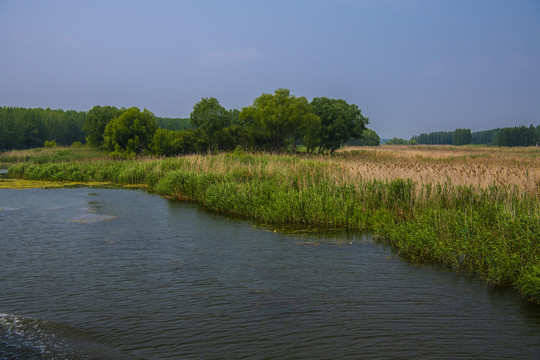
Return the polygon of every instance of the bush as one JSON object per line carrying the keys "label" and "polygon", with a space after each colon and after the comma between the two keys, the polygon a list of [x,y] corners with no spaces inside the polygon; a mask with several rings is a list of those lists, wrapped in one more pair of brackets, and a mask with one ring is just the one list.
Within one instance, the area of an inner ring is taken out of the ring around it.
{"label": "bush", "polygon": [[57,147],[57,145],[56,140],[52,140],[50,141],[46,140],[44,143],[44,147],[48,148],[52,148]]}

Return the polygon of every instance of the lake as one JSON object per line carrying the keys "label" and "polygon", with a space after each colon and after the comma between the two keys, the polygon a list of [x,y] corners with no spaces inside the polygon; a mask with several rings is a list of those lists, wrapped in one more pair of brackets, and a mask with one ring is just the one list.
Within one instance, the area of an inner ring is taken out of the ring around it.
{"label": "lake", "polygon": [[70,189],[0,190],[0,359],[346,359],[371,358],[540,359],[540,307],[523,301],[517,292],[509,288],[491,288],[481,281],[434,266],[413,264],[402,259],[387,247],[375,243],[368,235],[355,232],[284,233],[243,220],[206,211],[195,203],[174,201],[139,190],[74,188]]}

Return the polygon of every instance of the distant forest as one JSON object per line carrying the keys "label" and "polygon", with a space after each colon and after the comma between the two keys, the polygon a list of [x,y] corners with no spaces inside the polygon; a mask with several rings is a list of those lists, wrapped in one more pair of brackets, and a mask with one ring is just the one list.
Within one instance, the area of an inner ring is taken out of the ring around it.
{"label": "distant forest", "polygon": [[532,146],[540,143],[540,126],[536,126],[530,125],[529,127],[525,126],[500,128],[489,130],[475,132],[471,132],[470,129],[457,129],[454,131],[446,131],[428,133],[424,133],[420,135],[413,136],[411,141],[418,144],[439,145],[465,145],[470,144],[496,146]]}
{"label": "distant forest", "polygon": [[[0,107],[0,150],[25,149],[44,146],[45,141],[55,140],[56,144],[66,146],[78,142],[85,143],[88,134],[84,129],[84,125],[88,112],[71,110],[70,111],[35,108]],[[157,124],[160,128],[171,130],[179,130],[192,128],[189,118],[175,118],[155,117]]]}

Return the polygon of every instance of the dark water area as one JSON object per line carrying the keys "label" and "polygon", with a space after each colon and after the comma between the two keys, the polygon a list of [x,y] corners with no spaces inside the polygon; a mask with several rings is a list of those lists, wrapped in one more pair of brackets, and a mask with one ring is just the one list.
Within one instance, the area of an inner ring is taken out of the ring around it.
{"label": "dark water area", "polygon": [[132,190],[76,188],[49,190],[0,190],[0,359],[378,359],[393,358],[500,359],[540,359],[540,307],[522,301],[518,293],[508,288],[492,288],[479,281],[432,266],[412,264],[396,256],[389,248],[376,244],[367,236],[354,232],[331,232],[311,234],[285,234],[257,227],[253,223],[207,212],[194,203],[177,202],[141,191]]}

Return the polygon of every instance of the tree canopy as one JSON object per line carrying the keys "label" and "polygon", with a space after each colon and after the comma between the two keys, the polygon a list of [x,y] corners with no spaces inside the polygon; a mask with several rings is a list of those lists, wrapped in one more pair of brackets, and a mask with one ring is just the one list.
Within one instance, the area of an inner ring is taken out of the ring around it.
{"label": "tree canopy", "polygon": [[311,104],[314,114],[318,116],[320,120],[320,127],[318,141],[319,151],[326,150],[333,152],[352,137],[361,137],[363,131],[369,119],[364,117],[357,105],[349,104],[341,99],[331,99],[324,97],[317,97],[312,100]]}
{"label": "tree canopy", "polygon": [[113,106],[95,106],[88,111],[83,129],[87,134],[86,140],[89,145],[97,147],[100,147],[104,145],[104,132],[107,125],[111,120],[121,115],[125,109],[119,109]]}
{"label": "tree canopy", "polygon": [[458,146],[463,145],[467,145],[471,143],[472,139],[471,134],[471,130],[469,129],[456,129],[453,135],[453,144]]}
{"label": "tree canopy", "polygon": [[311,110],[309,103],[305,97],[296,97],[290,94],[289,89],[278,89],[272,94],[263,94],[254,100],[253,104],[242,109],[239,115],[239,121],[250,134],[255,148],[272,152],[279,152],[289,145],[294,149],[299,141],[304,139],[308,140],[314,133],[313,129],[319,127],[320,121],[317,117]]}
{"label": "tree canopy", "polygon": [[80,112],[72,110],[67,111],[36,108],[32,109],[12,107],[0,107],[0,150],[22,149],[43,146],[45,141],[55,141],[60,145],[69,145],[75,142],[84,142],[85,136],[83,129],[83,125],[85,122],[86,112]]}
{"label": "tree canopy", "polygon": [[381,141],[381,140],[378,134],[374,131],[372,129],[366,128],[362,133],[361,137],[356,137],[352,138],[346,142],[346,145],[351,146],[379,146]]}
{"label": "tree canopy", "polygon": [[229,150],[235,147],[235,140],[230,128],[237,115],[237,110],[226,110],[215,97],[201,99],[194,107],[190,117],[191,124],[201,130],[200,134],[203,134],[210,150],[212,151],[221,150]]}
{"label": "tree canopy", "polygon": [[[220,151],[229,151],[239,146],[246,149],[275,152],[297,151],[299,145],[304,145],[308,152],[333,152],[352,137],[360,137],[368,121],[357,106],[340,99],[316,98],[310,103],[305,97],[293,96],[289,89],[278,89],[271,94],[265,93],[255,99],[252,105],[245,107],[240,111],[236,109],[226,110],[215,97],[203,98],[195,104],[189,118],[157,118],[148,110],[141,111],[137,108],[119,109],[113,106],[95,106],[87,112],[52,112],[48,110],[2,108],[0,146],[4,149],[42,146],[45,140],[54,141],[61,145],[76,141],[83,142],[85,138],[89,145],[108,149],[112,156],[127,157],[143,154],[171,155]],[[379,137],[374,133],[368,133],[373,144]],[[59,124],[57,118],[69,120]],[[64,137],[67,129],[71,136]]]}
{"label": "tree canopy", "polygon": [[497,144],[500,146],[527,146],[536,145],[540,140],[537,136],[536,129],[532,125],[529,127],[524,126],[518,127],[511,127],[500,129],[498,135]]}
{"label": "tree canopy", "polygon": [[157,129],[157,125],[154,114],[145,109],[141,112],[138,108],[133,107],[126,110],[120,115],[109,122],[106,126],[104,132],[104,139],[105,147],[113,153],[113,155],[126,157],[141,154],[151,145],[152,138]]}
{"label": "tree canopy", "polygon": [[420,144],[433,144],[437,145],[441,144],[458,145],[475,144],[479,145],[518,146],[530,146],[540,142],[540,126],[535,127],[531,125],[528,127],[524,126],[516,127],[497,128],[495,129],[473,132],[469,129],[457,129],[452,132],[434,132],[427,134],[422,134],[418,136],[414,136],[411,138],[415,140]]}

